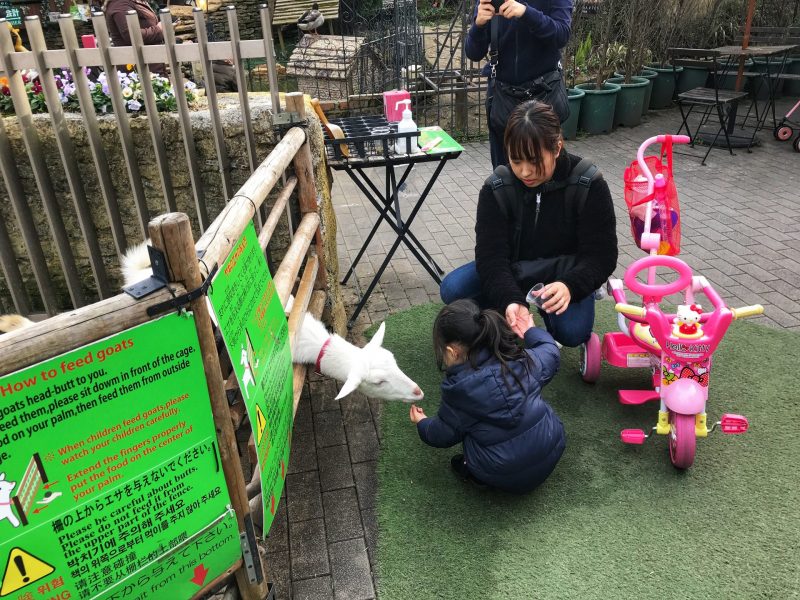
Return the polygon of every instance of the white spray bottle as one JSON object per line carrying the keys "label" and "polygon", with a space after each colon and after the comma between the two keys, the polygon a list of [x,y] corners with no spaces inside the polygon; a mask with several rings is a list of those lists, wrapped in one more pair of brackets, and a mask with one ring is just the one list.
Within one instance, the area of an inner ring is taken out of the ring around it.
{"label": "white spray bottle", "polygon": [[[417,132],[417,127],[415,123],[412,119],[412,113],[410,108],[411,102],[410,98],[396,102],[396,109],[399,109],[400,105],[406,105],[402,113],[402,119],[398,124],[397,134],[411,132]],[[418,151],[417,136],[412,136],[408,137],[398,137],[394,147],[397,154],[410,154]]]}

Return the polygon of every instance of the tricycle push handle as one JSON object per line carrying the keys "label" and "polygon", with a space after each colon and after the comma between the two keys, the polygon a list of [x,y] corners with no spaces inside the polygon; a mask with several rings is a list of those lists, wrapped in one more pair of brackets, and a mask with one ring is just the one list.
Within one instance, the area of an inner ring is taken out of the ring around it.
{"label": "tricycle push handle", "polygon": [[628,304],[624,303],[617,303],[615,306],[615,310],[620,313],[627,315],[637,316],[642,317],[646,317],[646,309],[642,307]]}
{"label": "tricycle push handle", "polygon": [[731,309],[733,314],[733,318],[736,319],[759,315],[763,314],[764,310],[763,306],[759,304],[755,305],[747,306],[744,307]]}

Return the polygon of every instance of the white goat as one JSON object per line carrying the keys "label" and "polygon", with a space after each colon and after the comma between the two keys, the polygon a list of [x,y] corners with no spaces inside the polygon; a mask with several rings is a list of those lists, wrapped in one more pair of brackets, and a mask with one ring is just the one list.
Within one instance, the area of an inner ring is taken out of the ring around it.
{"label": "white goat", "polygon": [[[381,324],[377,332],[364,348],[359,348],[337,335],[329,333],[323,323],[307,313],[302,324],[292,351],[292,362],[300,364],[315,364],[318,372],[345,383],[335,398],[340,399],[356,390],[376,399],[409,402],[420,402],[424,396],[419,386],[401,371],[392,353],[382,347],[386,323]],[[122,258],[121,265],[126,286],[150,276],[151,272],[147,246],[148,242],[144,242],[128,249]],[[290,310],[293,298],[289,299],[286,310]]]}
{"label": "white goat", "polygon": [[7,314],[3,315],[0,315],[0,333],[5,333],[28,327],[34,324],[32,321],[18,314]]}

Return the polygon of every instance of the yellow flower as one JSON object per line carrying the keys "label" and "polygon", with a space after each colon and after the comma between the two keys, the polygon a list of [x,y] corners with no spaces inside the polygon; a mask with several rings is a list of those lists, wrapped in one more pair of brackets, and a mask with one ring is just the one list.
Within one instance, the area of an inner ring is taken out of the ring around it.
{"label": "yellow flower", "polygon": [[122,94],[124,98],[128,99],[132,97],[133,95],[133,91],[130,87],[126,87],[122,89]]}

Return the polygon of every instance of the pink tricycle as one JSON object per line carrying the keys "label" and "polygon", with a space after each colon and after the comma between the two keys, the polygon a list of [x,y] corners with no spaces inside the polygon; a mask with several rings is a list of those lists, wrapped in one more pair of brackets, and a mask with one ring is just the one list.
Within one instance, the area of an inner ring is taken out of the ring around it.
{"label": "pink tricycle", "polygon": [[[643,307],[627,304],[622,280],[609,279],[609,290],[617,304],[621,331],[605,334],[601,352],[608,363],[620,367],[647,367],[652,371],[653,390],[619,390],[619,401],[624,404],[640,404],[653,400],[660,400],[657,424],[651,429],[657,434],[668,435],[671,462],[676,468],[685,469],[693,465],[697,437],[705,437],[719,426],[723,433],[738,434],[747,432],[748,422],[742,415],[725,414],[710,429],[707,425],[706,407],[713,353],[724,336],[732,320],[763,313],[761,304],[731,310],[704,277],[694,275],[687,264],[674,256],[657,255],[657,250],[661,241],[659,233],[651,233],[650,227],[654,213],[665,200],[666,182],[660,174],[653,177],[644,160],[644,150],[652,143],[664,143],[668,136],[656,136],[647,140],[640,146],[637,156],[639,165],[648,182],[648,193],[654,196],[646,205],[644,228],[640,245],[651,254],[636,261],[625,270],[624,283],[627,288],[643,298]],[[675,314],[664,313],[659,306],[663,297],[683,293],[683,304],[679,305]],[[626,429],[621,432],[622,442],[630,444],[642,444],[649,436],[642,429]],[[667,283],[656,283],[658,267],[677,273],[677,278]],[[706,312],[694,297],[701,292],[714,309]],[[671,143],[689,143],[688,136],[671,136]],[[639,279],[638,274],[646,272],[646,282]]]}

